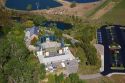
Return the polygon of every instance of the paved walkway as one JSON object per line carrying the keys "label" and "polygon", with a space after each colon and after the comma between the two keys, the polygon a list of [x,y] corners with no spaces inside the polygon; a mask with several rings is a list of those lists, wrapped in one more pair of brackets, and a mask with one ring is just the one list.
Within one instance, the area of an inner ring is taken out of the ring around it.
{"label": "paved walkway", "polygon": [[[80,41],[76,39],[75,39],[71,36],[67,34],[62,34],[62,36],[68,39],[70,39],[74,41],[75,42],[79,43]],[[54,32],[49,30],[44,30],[49,33],[54,34]]]}
{"label": "paved walkway", "polygon": [[68,39],[70,39],[74,41],[74,42],[78,42],[79,44],[80,41],[76,39],[75,39],[71,36],[67,34],[62,34],[62,36]]}
{"label": "paved walkway", "polygon": [[98,78],[103,76],[99,73],[95,74],[85,75],[79,75],[79,78],[82,79],[93,79]]}

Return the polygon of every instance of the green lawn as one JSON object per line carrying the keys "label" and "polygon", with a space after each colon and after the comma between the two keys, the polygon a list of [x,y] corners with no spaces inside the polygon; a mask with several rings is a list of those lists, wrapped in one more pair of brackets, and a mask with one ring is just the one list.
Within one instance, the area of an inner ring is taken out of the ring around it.
{"label": "green lawn", "polygon": [[120,24],[124,25],[125,23],[125,17],[124,19],[125,15],[125,0],[121,0],[121,2],[117,4],[114,8],[102,17],[101,19],[110,24],[113,24],[111,23],[116,24]]}
{"label": "green lawn", "polygon": [[93,15],[98,11],[103,8],[113,0],[106,0],[106,1],[102,3],[97,7],[93,10],[90,11],[87,16],[89,17]]}

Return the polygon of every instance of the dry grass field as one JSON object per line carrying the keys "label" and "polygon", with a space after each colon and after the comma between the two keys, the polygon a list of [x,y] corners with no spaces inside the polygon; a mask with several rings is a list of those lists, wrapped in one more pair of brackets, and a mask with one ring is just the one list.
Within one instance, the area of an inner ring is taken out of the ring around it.
{"label": "dry grass field", "polygon": [[103,77],[95,79],[86,80],[87,83],[125,83],[125,76],[123,75],[114,75],[110,77]]}
{"label": "dry grass field", "polygon": [[95,9],[99,4],[100,2],[104,2],[102,1],[95,2],[89,3],[76,3],[76,7],[71,8],[71,6],[70,8],[71,3],[66,1],[60,0],[58,1],[62,4],[64,5],[60,7],[53,8],[42,10],[37,10],[33,11],[33,12],[41,14],[42,13],[50,14],[55,15],[59,15],[57,14],[62,15],[66,15],[73,16],[71,15],[78,16],[82,16],[84,18],[87,12],[88,12]]}
{"label": "dry grass field", "polygon": [[125,0],[121,0],[121,2],[117,4],[119,5],[116,6],[110,11],[101,18],[101,20],[105,20],[104,21],[109,23],[112,24],[120,24],[125,25],[125,18],[124,20],[125,14]]}

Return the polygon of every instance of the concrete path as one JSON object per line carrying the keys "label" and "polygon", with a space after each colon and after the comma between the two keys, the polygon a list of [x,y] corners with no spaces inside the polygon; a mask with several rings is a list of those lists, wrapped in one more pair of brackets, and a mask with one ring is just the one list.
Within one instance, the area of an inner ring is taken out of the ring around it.
{"label": "concrete path", "polygon": [[93,79],[98,78],[103,76],[99,73],[96,74],[84,75],[79,75],[79,78],[84,80],[85,79]]}
{"label": "concrete path", "polygon": [[[80,41],[76,39],[75,39],[71,36],[67,34],[62,34],[62,36],[68,39],[70,39],[74,41],[75,42],[79,43]],[[49,33],[54,34],[54,32],[49,30],[44,30]]]}
{"label": "concrete path", "polygon": [[67,34],[62,34],[62,36],[68,39],[70,39],[74,41],[79,43],[80,41],[76,39],[75,39],[71,36]]}

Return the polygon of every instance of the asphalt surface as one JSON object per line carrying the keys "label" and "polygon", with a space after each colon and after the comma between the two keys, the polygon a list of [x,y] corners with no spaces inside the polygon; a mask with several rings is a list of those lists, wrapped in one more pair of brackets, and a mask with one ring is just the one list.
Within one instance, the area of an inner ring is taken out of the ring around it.
{"label": "asphalt surface", "polygon": [[[121,73],[125,73],[125,69],[124,70],[120,70],[116,69],[115,70],[111,69],[113,61],[112,63],[112,56],[110,51],[109,46],[112,42],[111,36],[110,35],[109,30],[106,29],[107,26],[103,26],[101,29],[102,37],[102,43],[100,44],[104,45],[104,71],[100,73],[104,75],[109,75],[107,74],[116,72]],[[116,25],[112,26],[113,28],[113,30],[115,34],[115,40],[121,47],[121,49],[119,55],[120,53],[119,57],[120,55],[120,59],[119,59],[121,63],[122,61],[123,66],[125,67],[125,59],[124,61],[125,55],[124,56],[125,52],[125,41],[123,33],[124,35],[125,33],[122,29],[119,28],[122,26]]]}

